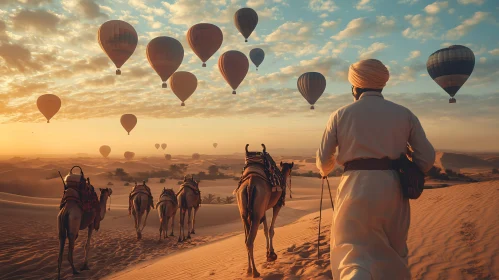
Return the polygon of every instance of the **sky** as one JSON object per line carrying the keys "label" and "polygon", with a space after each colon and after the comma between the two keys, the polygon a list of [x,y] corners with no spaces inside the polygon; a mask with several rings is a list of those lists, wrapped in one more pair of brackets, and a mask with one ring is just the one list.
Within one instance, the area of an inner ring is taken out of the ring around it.
{"label": "sky", "polygon": [[[101,145],[111,145],[111,156],[122,156],[125,151],[133,151],[137,156],[161,155],[164,151],[155,150],[154,143],[167,143],[166,154],[223,154],[243,152],[246,142],[255,147],[264,142],[269,149],[308,150],[318,148],[328,117],[337,109],[352,102],[347,75],[349,65],[361,59],[376,58],[388,66],[391,77],[383,93],[385,98],[407,107],[418,116],[430,140],[436,148],[466,151],[499,151],[499,78],[499,2],[494,0],[451,0],[447,1],[387,0],[336,1],[328,0],[188,0],[166,1],[144,0],[0,0],[0,155],[97,154]],[[181,41],[186,54],[178,71],[189,71],[197,76],[199,86],[183,107],[170,89],[161,89],[161,80],[146,60],[145,49],[148,42],[157,36],[169,36]],[[448,104],[448,96],[426,73],[426,60],[433,51],[455,44],[467,46],[474,52],[476,61],[474,72],[456,96],[457,104]],[[132,56],[121,69],[123,74],[116,77],[114,65],[101,49],[97,40],[97,31],[100,25],[111,19],[121,19],[133,25],[139,36],[138,46]],[[227,50],[238,50],[248,55],[251,48],[261,47],[267,56],[257,72],[253,63],[235,95],[222,77],[217,65],[218,57]],[[205,69],[187,44],[186,31],[200,21],[215,24],[222,29],[225,38],[221,47],[208,61]],[[312,111],[297,89],[296,81],[301,74],[312,71],[323,73],[328,86]],[[246,44],[233,23],[234,12],[243,7],[251,7],[258,13],[259,23]],[[49,93],[58,95],[62,101],[61,109],[48,124],[36,106],[37,97]],[[129,136],[120,124],[120,116],[127,113],[136,114],[138,123]],[[215,141],[219,144],[215,150],[212,145]]]}

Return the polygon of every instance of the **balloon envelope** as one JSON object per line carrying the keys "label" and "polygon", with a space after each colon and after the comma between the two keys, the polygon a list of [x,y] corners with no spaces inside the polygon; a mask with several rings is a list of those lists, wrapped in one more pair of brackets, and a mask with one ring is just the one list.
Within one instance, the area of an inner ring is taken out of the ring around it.
{"label": "balloon envelope", "polygon": [[125,159],[130,160],[134,158],[135,154],[136,153],[132,152],[126,151],[124,154]]}
{"label": "balloon envelope", "polygon": [[99,148],[99,151],[104,158],[107,158],[111,151],[111,150],[110,146],[104,145]]}
{"label": "balloon envelope", "polygon": [[217,148],[218,144],[217,143],[213,143],[213,147],[216,148]]}
{"label": "balloon envelope", "polygon": [[246,56],[242,52],[231,50],[226,52],[219,57],[218,64],[219,69],[221,73],[224,78],[234,91],[231,93],[236,94],[236,89],[244,79],[248,71],[249,66],[249,62]]}
{"label": "balloon envelope", "polygon": [[302,95],[308,102],[311,106],[311,109],[314,109],[314,106],[313,106],[323,93],[325,89],[326,85],[326,80],[324,76],[320,73],[316,72],[308,72],[303,74],[299,77],[297,81],[297,85],[298,89]]}
{"label": "balloon envelope", "polygon": [[156,149],[159,149],[160,145],[158,142],[157,144],[155,144]]}
{"label": "balloon envelope", "polygon": [[219,27],[215,25],[207,23],[200,23],[193,26],[188,30],[187,35],[187,40],[189,45],[195,54],[200,58],[203,63],[202,66],[206,67],[205,62],[219,49],[222,44],[223,40],[223,34]]}
{"label": "balloon envelope", "polygon": [[185,101],[193,94],[197,87],[197,79],[195,75],[189,72],[182,71],[178,71],[173,74],[170,79],[170,86],[175,95],[182,101],[181,106],[185,106]]}
{"label": "balloon envelope", "polygon": [[247,42],[247,39],[255,29],[258,22],[258,15],[253,9],[245,7],[247,8],[242,8],[237,11],[234,15],[234,22],[236,27],[239,31],[244,37],[245,38],[245,42]]}
{"label": "balloon envelope", "polygon": [[167,160],[171,160],[172,158],[173,157],[169,154],[165,154],[165,159]]}
{"label": "balloon envelope", "polygon": [[161,147],[164,151],[166,149],[167,145],[168,144],[163,143],[162,145],[161,143]]}
{"label": "balloon envelope", "polygon": [[149,62],[151,66],[156,72],[160,77],[163,82],[163,88],[166,88],[166,82],[171,75],[176,71],[182,62],[184,55],[184,50],[180,42],[173,38],[165,36],[155,38],[148,43],[146,50],[146,54]]}
{"label": "balloon envelope", "polygon": [[40,112],[44,115],[47,120],[47,123],[49,123],[50,119],[58,112],[61,106],[61,101],[59,97],[55,95],[51,94],[45,94],[40,96],[37,100],[37,106]]}
{"label": "balloon envelope", "polygon": [[453,98],[460,88],[467,80],[473,71],[475,63],[475,56],[471,49],[460,45],[454,45],[439,50],[430,55],[427,62],[427,70],[431,78],[452,97],[450,101],[456,100]]}
{"label": "balloon envelope", "polygon": [[138,38],[136,31],[129,23],[119,20],[110,20],[101,25],[98,31],[98,38],[99,44],[103,50],[113,62],[117,68],[116,74],[118,75],[122,73],[119,69],[129,58],[133,53],[137,46]]}
{"label": "balloon envelope", "polygon": [[265,56],[265,55],[264,51],[262,49],[258,48],[255,48],[250,51],[250,58],[251,60],[257,68],[257,71],[259,66],[263,61]]}
{"label": "balloon envelope", "polygon": [[123,116],[122,114],[120,121],[123,127],[128,133],[128,135],[130,134],[131,130],[135,127],[137,123],[137,119],[135,115],[131,114],[124,114]]}
{"label": "balloon envelope", "polygon": [[192,156],[192,159],[197,160],[201,157],[200,156],[198,153],[194,153]]}

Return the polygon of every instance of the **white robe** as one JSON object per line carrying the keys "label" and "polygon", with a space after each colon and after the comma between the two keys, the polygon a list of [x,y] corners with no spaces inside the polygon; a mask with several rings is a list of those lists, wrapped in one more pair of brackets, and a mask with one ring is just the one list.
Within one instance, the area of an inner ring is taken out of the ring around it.
{"label": "white robe", "polygon": [[[407,247],[406,243],[410,222],[410,208],[408,199],[403,198],[398,177],[395,171],[387,170],[361,171],[348,171],[343,174],[336,194],[331,236],[331,264],[333,279],[410,279],[410,272],[407,266]],[[336,161],[340,166],[351,160],[363,158],[384,158],[397,159],[401,154],[406,152],[406,142],[410,144],[414,150],[413,157],[415,162],[423,171],[427,171],[432,167],[435,160],[435,150],[426,137],[425,133],[417,117],[408,109],[384,99],[380,92],[366,92],[361,95],[360,99],[349,105],[342,107],[332,114],[325,130],[320,148],[317,152],[316,164],[322,175],[331,173]],[[338,153],[335,159],[336,148],[338,148]]]}

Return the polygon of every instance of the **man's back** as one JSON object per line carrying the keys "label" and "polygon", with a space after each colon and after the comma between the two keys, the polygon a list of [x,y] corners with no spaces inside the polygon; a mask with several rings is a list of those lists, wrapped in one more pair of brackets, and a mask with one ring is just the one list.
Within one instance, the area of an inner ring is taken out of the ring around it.
{"label": "man's back", "polygon": [[417,117],[411,111],[404,107],[384,99],[381,93],[375,92],[365,92],[358,101],[341,108],[332,115],[328,127],[331,125],[331,130],[335,130],[336,144],[329,136],[323,145],[338,145],[338,151],[337,162],[342,165],[351,160],[363,158],[379,158],[388,157],[396,160],[401,154],[406,152],[406,145],[408,141],[415,150],[414,156],[419,167],[425,171],[432,167],[434,160],[434,149],[427,139]]}

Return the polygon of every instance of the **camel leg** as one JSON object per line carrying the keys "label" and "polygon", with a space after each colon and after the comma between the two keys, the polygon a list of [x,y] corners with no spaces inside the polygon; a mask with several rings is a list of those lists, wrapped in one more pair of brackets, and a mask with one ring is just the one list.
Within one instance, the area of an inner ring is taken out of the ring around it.
{"label": "camel leg", "polygon": [[144,225],[142,227],[141,232],[142,232],[146,225],[149,212],[150,212],[150,209],[149,209],[146,211],[146,215],[144,221]]}
{"label": "camel leg", "polygon": [[63,216],[62,218],[61,215],[58,218],[59,239],[59,248],[58,267],[58,279],[60,279],[60,273],[62,262],[65,244],[66,238],[66,230],[63,223]]}
{"label": "camel leg", "polygon": [[170,218],[168,217],[166,217],[166,219],[164,231],[164,239],[167,239],[168,237],[168,226]]}
{"label": "camel leg", "polygon": [[192,229],[191,233],[194,234],[195,234],[195,227],[196,215],[199,208],[199,205],[198,207],[194,208],[194,212],[192,224]]}
{"label": "camel leg", "polygon": [[74,276],[75,275],[80,273],[76,270],[76,269],[73,262],[73,254],[75,242],[76,236],[73,232],[70,232],[68,238],[69,236],[69,244],[68,261],[69,261],[73,271]]}
{"label": "camel leg", "polygon": [[[250,227],[247,221],[243,216],[242,219],[242,220],[245,232],[245,243],[247,243],[249,233],[249,229]],[[252,272],[251,261],[249,253],[249,250],[247,250],[248,262],[247,274],[250,275]]]}
{"label": "camel leg", "polygon": [[274,230],[275,222],[279,212],[281,208],[280,206],[275,206],[273,209],[273,215],[271,224],[269,232],[270,238],[270,250],[268,253],[268,258],[267,256],[268,261],[275,261],[277,258],[277,256],[274,251],[273,244],[273,238],[275,233]]}
{"label": "camel leg", "polygon": [[176,214],[176,212],[174,212],[173,216],[171,218],[172,222],[171,223],[171,228],[172,226],[171,231],[171,232],[170,236],[174,236],[174,221]]}
{"label": "camel leg", "polygon": [[260,274],[257,270],[254,260],[253,250],[254,248],[254,241],[256,237],[259,225],[260,220],[263,215],[257,215],[257,213],[253,213],[252,221],[251,222],[250,226],[249,235],[246,241],[246,245],[249,255],[251,261],[252,271],[253,278],[256,278],[260,276]]}
{"label": "camel leg", "polygon": [[[83,266],[80,269],[81,271],[86,270],[90,270],[90,268],[88,266],[88,261],[91,243],[91,238],[93,231],[94,228],[93,223],[88,227],[88,232],[87,241],[85,245],[85,249],[84,262]],[[96,218],[98,218],[97,216]]]}
{"label": "camel leg", "polygon": [[267,255],[268,257],[269,251],[269,230],[266,218],[266,215],[264,215],[263,219],[262,217],[264,228],[264,232],[266,239],[266,243]]}
{"label": "camel leg", "polygon": [[191,234],[190,236],[191,232],[192,224],[192,219],[191,217],[193,208],[192,207],[188,209],[188,232],[187,239],[191,239]]}
{"label": "camel leg", "polygon": [[136,230],[137,234],[137,239],[140,240],[142,235],[141,232],[141,227],[142,215],[144,215],[139,212],[138,214],[136,211],[137,221],[137,226]]}
{"label": "camel leg", "polygon": [[181,209],[179,220],[179,237],[178,242],[182,242],[185,238],[184,231],[183,232],[184,226],[184,222],[186,211],[185,209]]}

